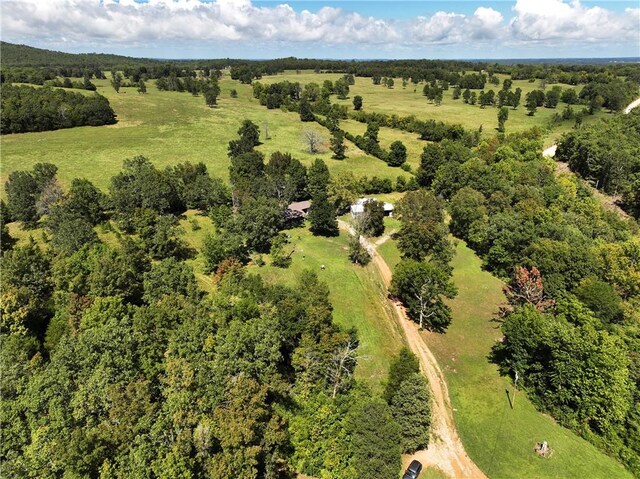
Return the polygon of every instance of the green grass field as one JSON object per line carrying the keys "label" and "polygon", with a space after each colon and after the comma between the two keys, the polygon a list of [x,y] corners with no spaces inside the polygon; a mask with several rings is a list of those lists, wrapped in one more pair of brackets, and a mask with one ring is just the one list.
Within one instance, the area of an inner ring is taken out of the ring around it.
{"label": "green grass field", "polygon": [[[517,392],[514,409],[510,408],[505,389],[513,390],[511,382],[499,375],[496,366],[488,361],[492,345],[501,337],[498,323],[492,321],[499,306],[504,300],[501,281],[481,269],[481,260],[462,242],[457,240],[456,254],[453,260],[453,279],[459,290],[458,296],[450,303],[453,313],[453,322],[444,335],[425,333],[425,338],[445,374],[458,430],[468,454],[490,478],[614,478],[631,476],[618,462],[602,453],[589,443],[567,429],[560,426],[550,417],[537,411],[523,391]],[[378,249],[391,267],[400,259],[394,242],[387,242]],[[533,451],[535,443],[546,440],[554,451],[550,459],[539,458]]]}
{"label": "green grass field", "polygon": [[[330,299],[334,309],[334,320],[345,328],[356,327],[360,341],[359,356],[356,377],[366,381],[375,393],[380,391],[382,381],[386,379],[390,358],[400,350],[403,341],[401,332],[393,322],[388,320],[387,304],[383,287],[373,265],[362,267],[351,263],[347,256],[348,235],[342,231],[339,237],[331,238],[317,237],[312,235],[307,228],[297,228],[288,231],[296,248],[291,266],[286,269],[274,267],[268,264],[262,267],[251,266],[249,270],[260,274],[268,281],[293,285],[301,272],[307,268],[318,273],[319,278],[330,287]],[[320,268],[324,263],[325,269]]]}
{"label": "green grass field", "polygon": [[[76,177],[86,177],[102,189],[107,189],[111,177],[120,170],[123,160],[138,155],[145,155],[161,168],[184,161],[205,162],[212,174],[226,178],[228,173],[227,142],[234,138],[242,119],[250,119],[260,126],[263,134],[263,144],[257,148],[267,155],[277,150],[290,152],[308,166],[316,157],[325,159],[333,173],[351,171],[357,176],[376,176],[393,179],[407,174],[367,155],[347,140],[347,159],[343,161],[332,160],[328,148],[329,132],[319,124],[301,122],[297,113],[265,109],[252,96],[252,87],[232,80],[227,74],[221,81],[221,94],[217,108],[207,108],[202,98],[183,93],[158,91],[152,81],[148,82],[148,93],[140,96],[134,88],[122,88],[118,95],[107,80],[95,80],[99,93],[107,97],[118,117],[117,125],[97,127],[83,127],[47,132],[5,135],[0,140],[1,161],[0,178],[2,186],[11,170],[31,168],[37,162],[52,162],[59,166],[59,177],[64,185]],[[442,106],[431,105],[422,94],[423,84],[403,86],[400,78],[395,80],[396,86],[392,89],[372,84],[371,79],[359,77],[351,88],[349,100],[333,100],[351,106],[353,95],[363,95],[365,111],[414,115],[420,119],[433,119],[456,123],[473,130],[483,127],[483,135],[494,135],[498,109],[467,105],[460,100],[451,100],[452,89],[446,91]],[[507,125],[507,132],[519,131],[534,126],[547,127],[554,112],[561,111],[564,105],[560,104],[556,110],[540,108],[534,117],[528,117],[523,106],[511,112]],[[401,140],[407,147],[409,164],[415,169],[419,164],[419,157],[425,144],[413,134],[382,127],[379,135],[382,146],[387,149],[392,141]],[[320,74],[304,71],[299,74],[289,72],[260,79],[265,83],[286,80],[308,83],[314,81],[320,84],[326,79],[337,80],[341,74]],[[325,139],[321,154],[308,154],[302,139],[303,130],[316,129]],[[571,128],[573,121],[566,121],[545,133],[545,143],[549,144],[563,132]],[[363,133],[366,125],[350,120],[342,122],[343,127],[354,134]],[[522,87],[523,95],[540,85],[526,81],[514,81],[514,87]],[[231,89],[237,89],[238,98],[230,98]],[[585,121],[608,114],[601,112]],[[264,138],[265,128],[269,131],[270,139]]]}
{"label": "green grass field", "polygon": [[[356,95],[363,96],[363,110],[370,112],[379,112],[404,116],[415,115],[419,120],[432,119],[452,123],[458,123],[471,130],[476,130],[482,125],[484,137],[493,136],[497,131],[497,108],[493,107],[482,108],[478,105],[467,105],[461,99],[452,100],[453,88],[445,91],[442,104],[437,106],[429,102],[423,95],[424,82],[417,85],[410,83],[403,89],[401,78],[394,78],[394,87],[390,89],[382,85],[374,85],[370,78],[356,77],[354,85],[350,86],[349,98],[343,101],[332,96],[332,101],[352,107],[352,98]],[[533,117],[529,117],[524,106],[525,95],[535,89],[541,89],[538,82],[531,83],[526,80],[515,80],[511,89],[522,88],[521,104],[517,110],[510,109],[506,129],[508,133],[520,131],[536,126],[547,129],[551,118],[555,112],[561,112],[566,105],[561,102],[556,109],[540,108]],[[266,83],[286,80],[303,83],[315,82],[321,85],[325,79],[334,81],[342,77],[342,74],[326,73],[319,74],[303,71],[298,74],[294,71],[287,71],[281,74],[265,77],[259,81]],[[545,132],[545,143],[552,144],[557,137],[573,125],[573,120],[568,120]],[[492,89],[496,92],[502,88],[502,82],[507,75],[496,75],[501,81],[499,86],[486,84],[485,91]],[[585,119],[585,123],[608,114],[600,111],[597,115]],[[559,84],[563,89],[572,88],[580,90],[581,86],[576,87],[564,84]],[[577,113],[583,106],[573,106]],[[546,85],[549,89],[555,85]]]}
{"label": "green grass field", "polygon": [[[269,110],[252,97],[252,87],[232,80],[227,75],[221,82],[221,94],[217,108],[207,108],[203,98],[184,93],[158,91],[152,82],[148,82],[148,94],[138,94],[134,88],[122,88],[118,95],[106,80],[95,80],[99,93],[107,97],[118,117],[118,124],[99,127],[82,127],[46,132],[5,135],[0,139],[1,157],[0,173],[2,185],[11,171],[31,168],[36,162],[51,162],[59,167],[59,179],[66,185],[75,177],[86,177],[103,190],[107,188],[111,177],[120,171],[124,159],[139,155],[148,156],[159,168],[186,161],[206,163],[212,175],[227,178],[228,172],[227,143],[237,137],[237,131],[243,119],[250,119],[260,126],[263,144],[257,148],[268,155],[275,151],[289,152],[308,166],[315,158],[325,159],[332,173],[351,171],[357,176],[374,176],[394,179],[400,174],[408,176],[399,169],[389,167],[383,162],[364,153],[351,143],[346,141],[348,159],[341,161],[331,159],[332,153],[328,150],[330,133],[317,123],[302,123],[297,113]],[[301,136],[306,129],[316,129],[325,140],[322,150],[319,154],[308,154]],[[238,90],[238,98],[230,98],[231,88]],[[264,139],[264,128],[268,128],[270,139]]]}

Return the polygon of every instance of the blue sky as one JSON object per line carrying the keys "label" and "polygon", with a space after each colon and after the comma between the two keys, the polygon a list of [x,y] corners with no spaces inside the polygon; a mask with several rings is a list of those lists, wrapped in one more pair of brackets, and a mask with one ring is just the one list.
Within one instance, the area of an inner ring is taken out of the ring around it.
{"label": "blue sky", "polygon": [[532,58],[640,56],[640,4],[636,1],[523,0],[499,1],[331,1],[193,0],[1,0],[2,40],[70,52],[105,52],[161,58],[217,58],[221,57],[270,58],[288,56],[328,58]]}

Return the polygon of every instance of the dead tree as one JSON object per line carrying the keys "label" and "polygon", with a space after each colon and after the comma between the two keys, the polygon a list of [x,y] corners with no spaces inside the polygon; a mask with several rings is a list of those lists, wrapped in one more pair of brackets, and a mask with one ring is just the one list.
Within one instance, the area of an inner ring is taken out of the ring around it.
{"label": "dead tree", "polygon": [[303,140],[310,154],[311,153],[317,153],[320,151],[320,147],[323,141],[322,135],[315,130],[308,129],[303,132]]}
{"label": "dead tree", "polygon": [[335,352],[329,367],[328,376],[328,381],[332,388],[332,398],[335,398],[337,394],[352,377],[357,361],[356,351],[359,343],[355,340],[349,340]]}

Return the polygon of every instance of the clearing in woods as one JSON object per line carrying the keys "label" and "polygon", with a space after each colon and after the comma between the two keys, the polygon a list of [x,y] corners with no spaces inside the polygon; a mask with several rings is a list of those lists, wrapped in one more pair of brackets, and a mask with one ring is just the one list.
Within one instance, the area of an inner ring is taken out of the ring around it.
{"label": "clearing in woods", "polygon": [[[335,321],[345,329],[356,327],[360,343],[356,373],[357,378],[364,379],[374,392],[380,392],[382,383],[387,377],[389,363],[392,356],[397,354],[403,343],[402,333],[397,324],[388,320],[389,311],[385,299],[385,289],[380,280],[373,264],[363,267],[351,263],[348,257],[348,235],[342,230],[339,237],[329,238],[313,236],[306,227],[293,229],[287,231],[295,248],[292,264],[286,269],[278,268],[268,264],[262,267],[250,266],[249,271],[260,275],[270,282],[276,282],[293,286],[301,272],[306,268],[315,271],[320,279],[328,285],[330,292],[330,299],[334,309],[333,314]],[[325,265],[325,270],[321,269],[321,265]]]}

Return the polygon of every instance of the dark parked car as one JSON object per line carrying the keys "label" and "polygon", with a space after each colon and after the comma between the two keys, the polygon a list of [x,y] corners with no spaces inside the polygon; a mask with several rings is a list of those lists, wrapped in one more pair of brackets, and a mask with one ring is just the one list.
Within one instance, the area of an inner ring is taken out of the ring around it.
{"label": "dark parked car", "polygon": [[408,468],[406,470],[403,476],[403,479],[417,479],[422,469],[422,465],[419,461],[415,460],[413,460],[410,464]]}

